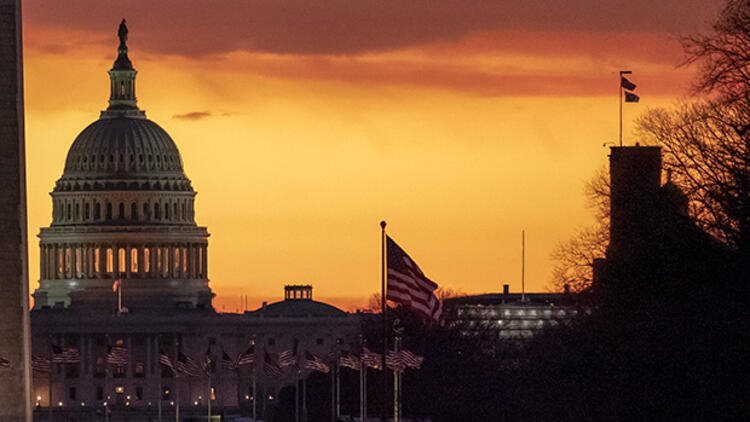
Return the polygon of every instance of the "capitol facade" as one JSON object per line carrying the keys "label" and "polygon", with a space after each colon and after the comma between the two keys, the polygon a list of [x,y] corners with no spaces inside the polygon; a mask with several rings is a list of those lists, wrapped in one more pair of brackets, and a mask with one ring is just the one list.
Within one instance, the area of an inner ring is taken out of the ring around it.
{"label": "capitol facade", "polygon": [[[195,207],[196,193],[186,175],[177,145],[165,130],[147,118],[136,102],[136,71],[128,55],[125,21],[120,25],[118,55],[109,73],[110,87],[109,106],[77,136],[69,150],[62,176],[52,189],[52,223],[39,232],[40,262],[39,287],[33,292],[32,328],[33,394],[36,420],[93,420],[125,414],[129,420],[155,420],[157,413],[173,418],[179,407],[184,416],[204,414],[210,404],[216,413],[269,412],[280,389],[294,382],[297,373],[269,376],[257,368],[266,356],[274,356],[292,348],[329,358],[359,342],[360,317],[312,299],[312,286],[286,286],[284,299],[244,314],[222,314],[213,310],[208,268],[208,229],[196,223]],[[174,366],[182,357],[197,362],[213,361],[215,366],[194,376],[182,375],[158,360],[165,355]],[[218,362],[244,354],[252,343],[255,365],[225,369]]]}

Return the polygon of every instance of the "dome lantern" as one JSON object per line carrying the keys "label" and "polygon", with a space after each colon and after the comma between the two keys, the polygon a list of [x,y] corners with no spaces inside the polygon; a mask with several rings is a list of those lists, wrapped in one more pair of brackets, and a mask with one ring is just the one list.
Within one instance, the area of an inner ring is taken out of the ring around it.
{"label": "dome lantern", "polygon": [[137,72],[128,56],[127,40],[128,38],[128,30],[125,19],[122,19],[118,29],[118,37],[120,41],[118,48],[118,55],[112,67],[109,71],[110,81],[110,90],[109,107],[100,114],[102,118],[123,116],[134,117],[145,117],[145,113],[138,109],[135,91],[135,79]]}

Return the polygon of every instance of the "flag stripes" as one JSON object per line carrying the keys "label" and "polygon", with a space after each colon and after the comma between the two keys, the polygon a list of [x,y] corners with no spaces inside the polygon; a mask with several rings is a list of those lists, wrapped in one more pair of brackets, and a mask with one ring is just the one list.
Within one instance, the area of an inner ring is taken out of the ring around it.
{"label": "flag stripes", "polygon": [[427,278],[418,266],[400,246],[388,236],[386,236],[387,248],[387,288],[386,299],[402,305],[410,307],[431,320],[439,320],[442,314],[442,306],[434,292],[438,288],[437,284]]}
{"label": "flag stripes", "polygon": [[199,376],[201,369],[197,362],[191,358],[180,352],[174,366],[177,372],[182,373],[189,376],[195,377]]}
{"label": "flag stripes", "polygon": [[274,378],[280,376],[282,372],[281,368],[278,364],[276,360],[271,357],[268,352],[264,352],[264,362],[263,369],[266,376]]}
{"label": "flag stripes", "polygon": [[319,357],[311,353],[306,351],[305,356],[304,368],[314,371],[325,373],[330,373],[330,366],[326,363]]}
{"label": "flag stripes", "polygon": [[[222,351],[221,365],[222,369],[227,370],[235,370],[236,368],[235,362],[233,361],[225,351]],[[238,360],[239,362],[239,358],[238,356]]]}
{"label": "flag stripes", "polygon": [[51,360],[45,356],[32,355],[31,360],[32,370],[39,372],[51,372]]}
{"label": "flag stripes", "polygon": [[175,368],[168,355],[166,355],[161,349],[159,352],[159,363],[169,368],[174,371]]}
{"label": "flag stripes", "polygon": [[348,352],[343,352],[339,359],[339,365],[343,367],[349,368],[355,370],[361,370],[361,362],[360,358],[356,355],[352,353]]}
{"label": "flag stripes", "polygon": [[254,365],[255,359],[255,348],[254,344],[252,344],[241,354],[237,357],[233,365],[235,367],[250,365]]}
{"label": "flag stripes", "polygon": [[80,353],[76,348],[72,347],[68,347],[64,349],[61,347],[56,345],[52,345],[52,357],[51,359],[52,363],[69,364],[75,363],[79,363],[81,359]]}
{"label": "flag stripes", "polygon": [[382,355],[371,351],[367,348],[363,348],[361,357],[362,361],[366,367],[369,367],[375,369],[382,369]]}
{"label": "flag stripes", "polygon": [[120,346],[108,346],[108,353],[106,357],[106,363],[118,366],[125,366],[128,362],[128,349],[124,347]]}

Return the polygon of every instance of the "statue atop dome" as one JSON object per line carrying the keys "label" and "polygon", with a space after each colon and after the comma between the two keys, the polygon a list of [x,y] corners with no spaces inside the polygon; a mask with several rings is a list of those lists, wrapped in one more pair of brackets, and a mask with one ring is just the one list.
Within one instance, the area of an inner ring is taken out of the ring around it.
{"label": "statue atop dome", "polygon": [[126,24],[126,20],[123,18],[119,26],[118,31],[118,35],[121,44],[125,44],[128,38],[128,29]]}

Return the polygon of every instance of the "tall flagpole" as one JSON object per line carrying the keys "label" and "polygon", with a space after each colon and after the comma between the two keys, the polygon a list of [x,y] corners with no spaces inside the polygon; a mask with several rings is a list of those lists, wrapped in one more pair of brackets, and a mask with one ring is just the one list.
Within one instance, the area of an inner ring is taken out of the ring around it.
{"label": "tall flagpole", "polygon": [[[54,420],[53,419],[53,396],[52,398],[53,390],[53,381],[52,379],[54,371],[54,367],[53,358],[54,354],[53,345],[53,336],[49,335],[50,364],[50,368],[48,380],[49,380],[48,389],[48,416],[50,421]],[[106,372],[106,366],[105,369]]]}
{"label": "tall flagpole", "polygon": [[521,302],[525,302],[525,230],[522,230],[522,264],[521,273],[522,293]]}
{"label": "tall flagpole", "polygon": [[381,311],[383,331],[383,347],[381,361],[383,377],[382,382],[382,390],[383,404],[381,407],[381,421],[385,422],[387,417],[387,407],[385,404],[388,396],[387,392],[388,388],[387,379],[386,356],[388,348],[388,337],[386,295],[386,270],[387,272],[386,262],[387,258],[386,253],[386,234],[385,229],[387,224],[385,220],[380,222],[381,232]]}
{"label": "tall flagpole", "polygon": [[162,375],[162,369],[160,356],[161,354],[161,334],[157,334],[157,349],[155,354],[157,358],[157,369],[159,378],[158,385],[157,407],[158,411],[158,422],[162,422],[162,400],[163,396]]}
{"label": "tall flagpole", "polygon": [[207,369],[209,373],[208,374],[208,381],[207,402],[207,420],[210,422],[211,420],[211,416],[212,412],[211,409],[211,381],[210,364],[209,364]]}
{"label": "tall flagpole", "polygon": [[618,85],[619,99],[619,146],[622,147],[622,132],[623,120],[622,116],[623,104],[622,95],[623,91],[622,82],[623,75],[630,74],[632,73],[632,71],[626,70],[621,70],[619,73]]}
{"label": "tall flagpole", "polygon": [[[400,374],[397,366],[394,361],[394,415],[393,422],[399,422],[400,412],[399,413],[400,406],[400,402],[399,398],[400,392]],[[397,334],[394,340],[394,355],[398,356],[399,352],[401,339]]]}
{"label": "tall flagpole", "polygon": [[295,385],[295,422],[300,422],[299,407],[299,391],[300,375],[300,371],[298,367],[297,369],[297,373]]}

